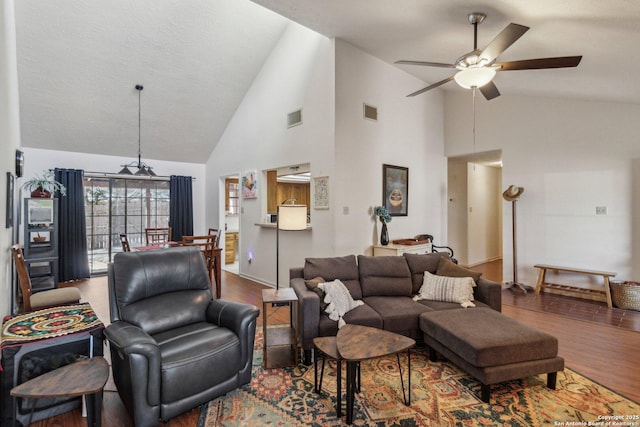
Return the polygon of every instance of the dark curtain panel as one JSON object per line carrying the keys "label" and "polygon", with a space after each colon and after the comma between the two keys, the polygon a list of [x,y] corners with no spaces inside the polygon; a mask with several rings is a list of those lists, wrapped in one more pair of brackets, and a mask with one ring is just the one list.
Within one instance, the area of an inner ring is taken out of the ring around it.
{"label": "dark curtain panel", "polygon": [[181,241],[183,235],[193,235],[193,209],[192,186],[192,178],[188,176],[178,176],[172,175],[170,178],[170,212],[169,225],[172,229],[172,241]]}
{"label": "dark curtain panel", "polygon": [[84,201],[83,174],[82,170],[55,168],[55,179],[66,187],[67,195],[55,194],[59,204],[59,220],[58,229],[59,240],[58,244],[59,250],[59,278],[61,282],[86,278],[90,277],[90,272],[88,260],[86,228]]}

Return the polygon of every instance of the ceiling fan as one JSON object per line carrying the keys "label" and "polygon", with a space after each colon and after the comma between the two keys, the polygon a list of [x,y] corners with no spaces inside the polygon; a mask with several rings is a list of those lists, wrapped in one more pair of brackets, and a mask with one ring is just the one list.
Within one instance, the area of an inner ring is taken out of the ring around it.
{"label": "ceiling fan", "polygon": [[458,58],[454,64],[406,60],[401,60],[394,62],[398,64],[415,65],[448,68],[455,68],[459,70],[456,74],[412,93],[406,96],[412,97],[420,94],[454,80],[461,86],[465,88],[478,88],[485,98],[489,100],[498,97],[500,93],[492,80],[497,71],[542,69],[576,67],[580,62],[583,56],[556,57],[504,62],[495,62],[498,56],[522,36],[530,28],[512,22],[500,33],[494,38],[484,50],[477,49],[477,26],[485,20],[487,14],[475,12],[468,15],[469,23],[474,26],[474,50]]}

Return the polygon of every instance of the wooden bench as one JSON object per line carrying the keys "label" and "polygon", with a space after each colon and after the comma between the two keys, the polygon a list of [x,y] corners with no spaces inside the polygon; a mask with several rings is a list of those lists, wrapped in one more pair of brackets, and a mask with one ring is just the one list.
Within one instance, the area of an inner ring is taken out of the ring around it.
{"label": "wooden bench", "polygon": [[[545,288],[556,291],[562,294],[568,294],[596,300],[606,301],[609,308],[612,308],[612,303],[609,278],[616,276],[615,272],[600,271],[566,267],[541,264],[537,264],[533,267],[540,269],[535,292],[536,296]],[[603,290],[582,288],[575,286],[546,283],[546,274],[547,270],[554,270],[560,272],[574,273],[595,276],[603,276]]]}

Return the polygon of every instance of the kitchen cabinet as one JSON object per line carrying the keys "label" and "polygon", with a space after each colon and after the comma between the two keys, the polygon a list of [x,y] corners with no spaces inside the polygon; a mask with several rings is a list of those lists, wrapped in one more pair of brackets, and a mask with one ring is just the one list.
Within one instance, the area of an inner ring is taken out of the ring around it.
{"label": "kitchen cabinet", "polygon": [[232,264],[236,261],[237,245],[239,237],[239,232],[225,232],[225,264]]}

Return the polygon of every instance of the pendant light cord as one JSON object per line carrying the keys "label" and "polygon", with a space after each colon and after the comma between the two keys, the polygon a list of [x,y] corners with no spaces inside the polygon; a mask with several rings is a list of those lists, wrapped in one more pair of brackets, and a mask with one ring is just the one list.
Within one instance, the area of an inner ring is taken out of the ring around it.
{"label": "pendant light cord", "polygon": [[139,109],[138,120],[139,135],[138,160],[138,168],[139,170],[142,166],[141,157],[141,91],[143,90],[143,86],[141,85],[137,85],[134,87],[138,90],[139,102],[139,106],[138,111]]}

